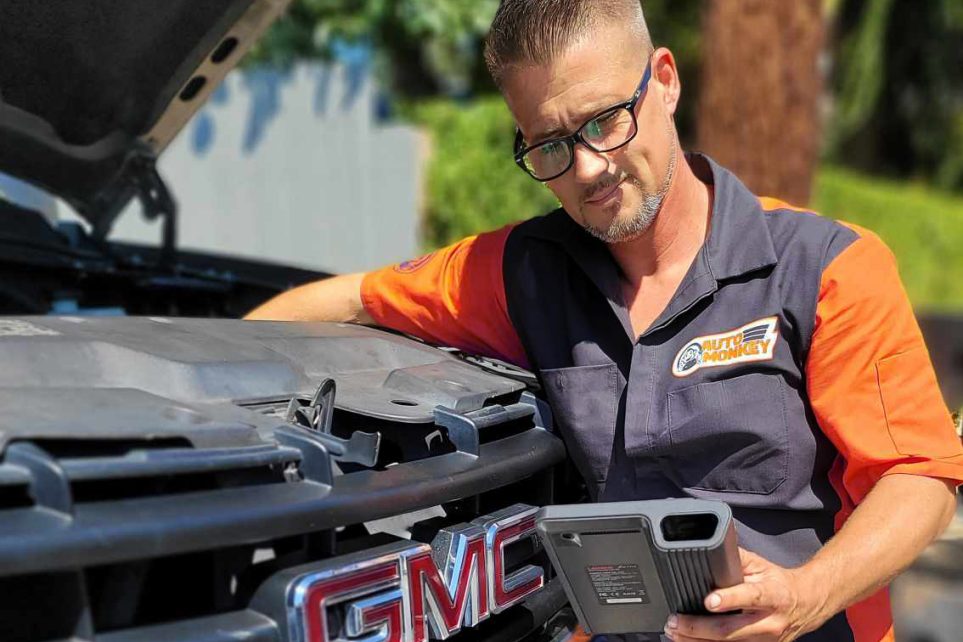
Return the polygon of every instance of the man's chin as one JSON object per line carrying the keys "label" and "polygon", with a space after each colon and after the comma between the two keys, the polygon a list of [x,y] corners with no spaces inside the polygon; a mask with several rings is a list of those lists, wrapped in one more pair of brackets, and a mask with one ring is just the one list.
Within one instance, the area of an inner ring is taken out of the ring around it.
{"label": "man's chin", "polygon": [[632,215],[630,211],[626,206],[625,199],[620,197],[616,200],[601,204],[597,204],[587,203],[582,205],[580,209],[581,220],[584,226],[594,229],[607,229],[613,226],[618,226],[620,222],[630,219]]}
{"label": "man's chin", "polygon": [[615,244],[628,242],[636,239],[647,232],[653,221],[640,214],[626,218],[618,217],[610,221],[608,225],[602,226],[595,225],[587,220],[583,224],[583,228],[594,237],[608,244]]}
{"label": "man's chin", "polygon": [[606,243],[613,244],[626,242],[636,239],[647,231],[652,222],[639,206],[627,203],[623,199],[617,203],[613,203],[603,207],[585,207],[582,211],[582,227],[594,237]]}

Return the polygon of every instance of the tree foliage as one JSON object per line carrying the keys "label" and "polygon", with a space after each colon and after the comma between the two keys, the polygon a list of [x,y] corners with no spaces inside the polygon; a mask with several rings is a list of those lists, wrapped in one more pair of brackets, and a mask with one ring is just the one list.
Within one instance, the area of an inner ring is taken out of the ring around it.
{"label": "tree foliage", "polygon": [[958,0],[844,0],[840,3],[837,27],[835,90],[836,106],[831,139],[831,154],[840,161],[867,171],[902,176],[933,178],[944,187],[963,187],[963,3]]}
{"label": "tree foliage", "polygon": [[378,54],[380,66],[396,93],[407,96],[422,96],[440,93],[455,94],[467,93],[476,83],[488,86],[481,61],[480,44],[488,29],[498,5],[498,0],[294,0],[286,14],[256,48],[251,60],[287,64],[297,59],[329,57],[338,42],[363,42],[371,44]]}
{"label": "tree foliage", "polygon": [[432,138],[432,157],[427,169],[426,195],[422,236],[428,250],[467,236],[551,211],[559,205],[549,189],[530,178],[514,164],[511,153],[514,130],[513,118],[500,97],[486,97],[463,107],[446,100],[424,101],[405,115],[423,127]]}
{"label": "tree foliage", "polygon": [[[370,44],[378,54],[380,70],[396,95],[409,98],[437,95],[459,96],[495,93],[495,89],[484,66],[481,54],[484,39],[500,0],[294,0],[286,13],[253,50],[248,62],[286,65],[301,59],[328,59],[339,42],[361,42]],[[657,43],[670,45],[678,57],[680,66],[694,78],[699,74],[699,0],[648,0],[645,4],[647,18]],[[684,123],[692,122],[688,109],[683,115]]]}

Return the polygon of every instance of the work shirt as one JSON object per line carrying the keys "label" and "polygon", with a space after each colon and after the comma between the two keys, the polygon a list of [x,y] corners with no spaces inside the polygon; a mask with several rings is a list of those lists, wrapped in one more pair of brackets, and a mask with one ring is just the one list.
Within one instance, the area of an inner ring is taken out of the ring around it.
{"label": "work shirt", "polygon": [[[963,454],[890,250],[871,232],[752,194],[734,175],[702,155],[687,157],[698,178],[714,186],[709,235],[663,313],[637,337],[621,293],[619,268],[605,245],[588,234],[563,210],[465,240],[421,258],[367,274],[362,285],[363,306],[376,322],[439,343],[499,358],[536,371],[553,411],[556,427],[595,500],[603,501],[692,497],[724,501],[733,509],[740,545],[784,567],[803,565],[833,535],[882,476],[901,472],[963,481]],[[802,639],[865,642],[893,639],[888,593],[884,589]]]}

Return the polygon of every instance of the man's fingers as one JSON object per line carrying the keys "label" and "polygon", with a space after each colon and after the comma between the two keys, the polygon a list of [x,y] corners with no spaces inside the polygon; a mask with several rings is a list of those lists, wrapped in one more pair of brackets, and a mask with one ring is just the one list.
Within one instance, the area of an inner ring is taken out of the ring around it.
{"label": "man's fingers", "polygon": [[738,549],[742,568],[745,575],[757,574],[772,566],[772,563],[757,554],[742,548]]}
{"label": "man's fingers", "polygon": [[753,552],[738,546],[738,551],[741,562],[744,565],[760,560],[764,560],[765,559]]}
{"label": "man's fingers", "polygon": [[[702,616],[679,615],[674,619],[675,627],[667,625],[665,629],[665,634],[676,642],[687,642],[691,640],[740,640],[758,636],[772,634],[777,632],[778,627],[769,613],[745,613],[741,614],[708,617]],[[674,623],[671,619],[669,624]]]}
{"label": "man's fingers", "polygon": [[686,634],[677,629],[671,629],[667,627],[664,632],[665,636],[674,642],[713,642],[706,638],[696,637]]}
{"label": "man's fingers", "polygon": [[777,606],[776,597],[773,593],[769,584],[759,582],[755,583],[744,583],[731,587],[715,590],[706,597],[704,604],[707,610],[715,613],[733,611],[744,609],[753,610],[767,609]]}
{"label": "man's fingers", "polygon": [[714,642],[703,638],[694,638],[686,636],[682,634],[670,634],[669,632],[665,632],[667,637],[674,642]]}

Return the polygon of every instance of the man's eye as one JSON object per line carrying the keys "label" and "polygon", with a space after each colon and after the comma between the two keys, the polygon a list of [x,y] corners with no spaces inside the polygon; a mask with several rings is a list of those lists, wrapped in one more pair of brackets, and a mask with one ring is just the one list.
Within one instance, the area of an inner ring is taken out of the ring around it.
{"label": "man's eye", "polygon": [[543,145],[538,148],[539,154],[544,157],[555,157],[562,154],[565,146],[560,142],[551,142]]}
{"label": "man's eye", "polygon": [[609,112],[598,117],[590,121],[585,125],[585,135],[589,137],[596,137],[602,135],[613,127],[616,121],[618,113],[614,112]]}

